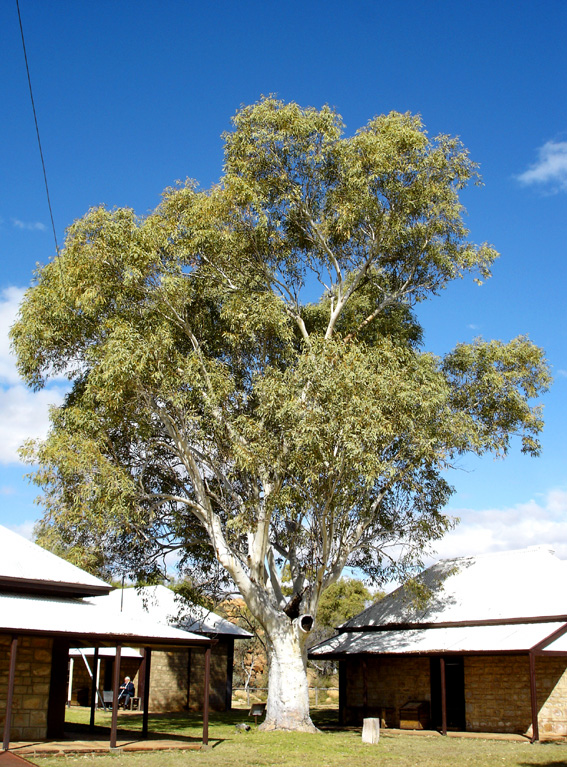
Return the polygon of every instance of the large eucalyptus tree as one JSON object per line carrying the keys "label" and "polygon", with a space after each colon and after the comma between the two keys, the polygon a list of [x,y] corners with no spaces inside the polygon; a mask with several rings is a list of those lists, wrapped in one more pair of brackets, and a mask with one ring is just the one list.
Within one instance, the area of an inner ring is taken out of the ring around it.
{"label": "large eucalyptus tree", "polygon": [[[445,472],[463,452],[506,454],[513,435],[520,435],[523,451],[537,455],[541,413],[529,403],[549,382],[543,352],[525,338],[460,345],[443,360],[423,350],[414,307],[466,273],[484,280],[497,254],[491,247],[470,245],[458,193],[477,178],[476,168],[457,138],[428,137],[418,117],[394,113],[374,118],[353,136],[344,137],[340,118],[331,108],[309,109],[267,98],[238,112],[225,139],[225,172],[218,186],[203,192],[190,183],[166,190],[158,209],[141,219],[128,209],[94,208],[69,228],[63,253],[38,271],[11,334],[23,378],[38,389],[51,376],[65,374],[73,384],[63,406],[51,412],[51,430],[46,441],[23,448],[28,460],[38,465],[34,480],[44,489],[44,537],[54,532],[70,554],[88,553],[98,565],[140,572],[164,553],[178,550],[182,562],[222,566],[265,631],[269,648],[269,696],[265,728],[310,729],[304,643],[323,591],[339,578],[345,566],[357,567],[375,579],[418,562],[428,544],[442,536],[451,523],[442,511],[451,493]],[[284,568],[293,592],[281,587]]]}

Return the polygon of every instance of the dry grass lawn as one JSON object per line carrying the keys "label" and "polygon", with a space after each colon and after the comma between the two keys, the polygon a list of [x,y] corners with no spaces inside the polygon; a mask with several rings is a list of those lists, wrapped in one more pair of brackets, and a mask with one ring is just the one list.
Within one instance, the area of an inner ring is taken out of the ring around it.
{"label": "dry grass lawn", "polygon": [[[68,765],[91,767],[277,767],[405,767],[525,767],[542,764],[546,767],[567,767],[567,743],[534,744],[473,738],[444,738],[436,734],[416,735],[383,732],[379,744],[374,746],[362,744],[360,730],[325,729],[317,735],[262,733],[252,727],[251,731],[239,733],[235,728],[236,723],[249,720],[243,711],[212,717],[210,727],[210,749],[206,751],[175,751],[144,753],[116,753],[98,756],[82,756],[34,757],[33,761],[42,767],[62,767]],[[201,734],[200,718],[190,715],[150,717],[150,731],[156,736],[160,733],[172,733],[199,739]],[[332,725],[336,712],[314,711],[314,718],[323,729]],[[120,725],[131,731],[140,727],[142,718],[138,715],[121,716]],[[85,721],[89,714],[83,710],[71,710],[73,720]],[[107,725],[104,715],[97,715],[97,724]]]}

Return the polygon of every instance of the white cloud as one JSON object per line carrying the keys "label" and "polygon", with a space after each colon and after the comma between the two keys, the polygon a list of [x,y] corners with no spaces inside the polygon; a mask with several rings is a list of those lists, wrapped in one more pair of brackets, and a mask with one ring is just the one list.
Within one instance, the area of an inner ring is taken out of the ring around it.
{"label": "white cloud", "polygon": [[0,292],[0,463],[19,463],[18,448],[26,439],[46,437],[49,423],[48,415],[49,405],[57,405],[61,403],[65,392],[68,387],[64,384],[54,384],[39,392],[33,392],[27,389],[19,378],[16,368],[15,360],[10,350],[8,332],[16,317],[18,308],[25,291],[23,288],[11,287]]}
{"label": "white cloud", "polygon": [[518,181],[526,185],[546,185],[550,191],[567,191],[567,142],[547,141],[538,151],[538,158],[536,163],[523,173],[517,176]]}
{"label": "white cloud", "polygon": [[22,523],[15,525],[6,525],[9,529],[27,539],[33,542],[33,533],[35,522],[30,520],[27,520]]}
{"label": "white cloud", "polygon": [[54,386],[38,392],[32,392],[21,384],[0,390],[0,463],[19,463],[18,449],[26,439],[44,438],[47,434],[49,423],[48,411],[50,405],[57,405],[62,402],[65,391],[63,387]]}
{"label": "white cloud", "polygon": [[476,511],[465,509],[451,509],[449,513],[461,519],[455,530],[446,535],[436,546],[435,559],[447,558],[510,550],[536,545],[546,545],[553,549],[559,558],[567,560],[567,490],[558,488],[550,491],[540,500],[533,500],[509,508],[491,509]]}
{"label": "white cloud", "polygon": [[12,218],[12,222],[13,226],[17,228],[22,230],[39,231],[45,231],[47,228],[43,223],[39,222],[27,222],[17,219]]}
{"label": "white cloud", "polygon": [[26,289],[14,287],[10,287],[0,292],[0,383],[14,384],[19,382],[19,378],[16,370],[15,360],[10,350],[10,344],[8,334],[9,330],[16,318],[18,308]]}

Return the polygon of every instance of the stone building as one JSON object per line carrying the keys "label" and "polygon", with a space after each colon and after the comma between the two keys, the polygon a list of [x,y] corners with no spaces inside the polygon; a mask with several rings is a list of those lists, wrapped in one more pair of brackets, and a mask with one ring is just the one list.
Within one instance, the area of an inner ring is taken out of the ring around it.
{"label": "stone building", "polygon": [[[211,641],[207,637],[155,622],[147,616],[131,618],[112,609],[101,599],[110,592],[112,587],[0,525],[0,727],[3,731],[3,750],[8,750],[11,741],[59,738],[63,735],[68,686],[69,647],[90,647],[97,648],[116,647],[111,689],[116,697],[121,679],[121,655],[123,646],[144,649],[145,669],[140,674],[146,700],[151,691],[151,651],[193,651],[205,654],[206,671],[210,668]],[[207,736],[208,697],[203,686],[204,740]],[[114,714],[109,743],[116,745],[116,718]],[[147,706],[143,721],[143,735],[147,734]],[[94,723],[94,706],[90,717]]]}
{"label": "stone building", "polygon": [[[149,618],[161,625],[179,628],[212,639],[210,667],[210,709],[216,711],[227,711],[231,709],[234,641],[251,638],[251,634],[220,616],[182,598],[166,587],[159,585],[150,587],[117,589],[105,596],[97,597],[94,601],[132,620],[145,620]],[[148,704],[150,712],[170,712],[186,710],[198,710],[203,706],[205,650],[197,647],[152,653],[149,700]],[[91,674],[96,672],[98,690],[108,689],[113,672],[114,656],[112,649],[100,653],[95,669],[93,665],[93,648],[79,650],[73,648],[70,654],[72,671],[68,697],[72,704],[90,705]],[[123,675],[128,673],[138,691],[140,682],[139,673],[143,658],[141,651],[123,648],[122,657]]]}
{"label": "stone building", "polygon": [[342,723],[360,723],[364,717],[381,717],[382,726],[480,732],[523,733],[538,741],[540,737],[567,736],[567,595],[563,587],[567,576],[567,562],[559,560],[549,548],[535,547],[523,550],[444,560],[424,571],[414,585],[402,586],[341,626],[337,635],[311,649],[309,657],[339,660],[339,712]]}

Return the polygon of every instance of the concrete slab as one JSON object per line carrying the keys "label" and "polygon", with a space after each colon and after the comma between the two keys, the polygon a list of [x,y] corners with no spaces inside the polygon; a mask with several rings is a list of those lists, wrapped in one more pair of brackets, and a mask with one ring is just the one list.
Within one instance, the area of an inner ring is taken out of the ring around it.
{"label": "concrete slab", "polygon": [[[30,757],[39,756],[102,754],[118,751],[132,752],[200,750],[202,742],[188,738],[150,738],[146,740],[134,740],[124,739],[118,740],[116,749],[110,749],[108,736],[95,734],[92,738],[82,735],[80,741],[72,736],[68,740],[54,741],[14,742],[10,744],[10,751],[5,753],[26,758]],[[4,763],[0,759],[0,767],[4,767]]]}
{"label": "concrete slab", "polygon": [[0,751],[0,763],[1,767],[21,767],[27,765],[33,765],[35,764],[26,759],[20,756],[9,751]]}

